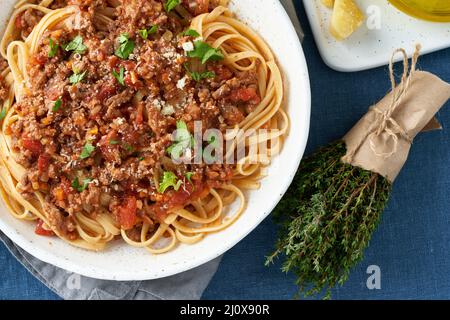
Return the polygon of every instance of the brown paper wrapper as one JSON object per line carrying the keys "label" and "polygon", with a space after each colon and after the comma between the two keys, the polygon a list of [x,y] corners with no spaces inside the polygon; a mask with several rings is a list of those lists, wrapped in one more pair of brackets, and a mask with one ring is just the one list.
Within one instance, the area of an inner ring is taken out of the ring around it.
{"label": "brown paper wrapper", "polygon": [[450,97],[450,84],[443,81],[431,73],[420,71],[415,71],[411,79],[411,85],[398,106],[391,115],[392,121],[385,122],[386,129],[379,130],[385,120],[382,113],[392,107],[393,90],[372,108],[367,113],[343,138],[347,147],[347,154],[342,158],[343,162],[374,172],[378,173],[393,182],[402,168],[408,156],[412,139],[420,132],[425,129],[433,129],[439,127],[439,123],[433,118]]}

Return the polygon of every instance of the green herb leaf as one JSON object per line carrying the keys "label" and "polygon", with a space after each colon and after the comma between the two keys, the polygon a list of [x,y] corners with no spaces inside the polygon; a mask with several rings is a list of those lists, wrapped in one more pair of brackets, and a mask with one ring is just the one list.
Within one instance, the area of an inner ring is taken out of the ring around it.
{"label": "green herb leaf", "polygon": [[78,177],[73,180],[71,185],[76,191],[81,192],[85,190],[92,181],[92,179],[90,178],[83,179],[81,185],[78,178]]}
{"label": "green herb leaf", "polygon": [[119,47],[116,49],[115,54],[118,57],[124,59],[128,59],[130,54],[132,53],[135,47],[135,42],[129,39],[129,35],[127,33],[123,33],[118,37]]}
{"label": "green herb leaf", "polygon": [[180,0],[166,0],[164,7],[167,12],[169,12],[173,10],[174,8],[180,4]]}
{"label": "green herb leaf", "polygon": [[130,145],[126,143],[124,144],[123,145],[124,149],[129,152],[131,153],[134,152],[135,148],[134,150],[133,146]]}
{"label": "green herb leaf", "polygon": [[89,142],[87,142],[83,148],[81,153],[80,155],[80,159],[85,159],[90,157],[92,153],[95,149],[95,147]]}
{"label": "green herb leaf", "polygon": [[86,50],[87,48],[88,47],[83,44],[83,38],[79,35],[72,40],[72,41],[67,44],[63,46],[64,50],[68,52],[71,51],[72,51],[75,53],[83,54]]}
{"label": "green herb leaf", "polygon": [[120,142],[121,141],[110,139],[109,141],[109,145],[118,145]]}
{"label": "green herb leaf", "polygon": [[182,180],[178,180],[177,176],[173,173],[169,171],[164,171],[162,179],[159,186],[158,191],[160,193],[164,193],[167,189],[171,187],[176,191],[178,191],[182,184]]}
{"label": "green herb leaf", "polygon": [[125,68],[121,67],[119,73],[118,73],[114,70],[112,70],[112,73],[113,75],[122,86],[125,86],[124,77],[124,69]]}
{"label": "green herb leaf", "polygon": [[158,25],[154,25],[149,29],[143,29],[138,31],[140,36],[145,40],[147,40],[149,35],[154,34],[158,31]]}
{"label": "green herb leaf", "polygon": [[194,146],[194,138],[190,133],[185,122],[180,120],[181,121],[177,121],[176,126],[177,127],[176,134],[174,138],[174,142],[171,146],[167,148],[166,152],[174,158],[179,158],[183,151]]}
{"label": "green herb leaf", "polygon": [[196,30],[192,29],[189,29],[183,32],[184,37],[185,36],[190,36],[196,38],[200,37],[200,35]]}
{"label": "green herb leaf", "polygon": [[52,112],[57,112],[60,108],[62,105],[62,101],[59,97],[55,102],[52,108]]}
{"label": "green herb leaf", "polygon": [[69,80],[71,84],[75,84],[82,81],[85,77],[87,73],[87,71],[82,72],[84,73],[75,73],[70,76]]}
{"label": "green herb leaf", "polygon": [[193,183],[191,179],[194,174],[193,172],[186,172],[185,175],[186,178],[192,185]]}
{"label": "green herb leaf", "polygon": [[49,44],[50,50],[48,54],[48,57],[51,58],[56,56],[58,49],[59,45],[50,38],[49,40]]}
{"label": "green herb leaf", "polygon": [[4,119],[5,118],[7,113],[7,109],[5,105],[0,112],[0,121]]}
{"label": "green herb leaf", "polygon": [[199,82],[204,79],[210,78],[215,78],[216,74],[214,72],[210,71],[205,71],[200,73],[198,72],[191,72],[190,75],[192,78],[194,80],[198,82]]}
{"label": "green herb leaf", "polygon": [[200,63],[204,64],[209,61],[218,61],[224,59],[224,56],[220,49],[216,49],[212,47],[204,41],[199,40],[194,42],[194,50],[187,53],[188,57],[193,58],[197,58],[202,62]]}

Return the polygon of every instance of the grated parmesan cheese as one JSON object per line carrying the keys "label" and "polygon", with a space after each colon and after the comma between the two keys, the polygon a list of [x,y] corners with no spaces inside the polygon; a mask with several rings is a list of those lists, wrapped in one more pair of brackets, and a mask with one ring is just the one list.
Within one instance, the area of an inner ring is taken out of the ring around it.
{"label": "grated parmesan cheese", "polygon": [[177,88],[182,90],[182,88],[183,90],[186,84],[186,77],[184,77],[178,81],[177,84]]}
{"label": "grated parmesan cheese", "polygon": [[185,52],[189,52],[194,50],[194,46],[192,42],[189,41],[182,44],[183,49]]}
{"label": "grated parmesan cheese", "polygon": [[162,115],[167,116],[171,115],[175,113],[175,110],[173,106],[168,104],[162,108],[161,113]]}

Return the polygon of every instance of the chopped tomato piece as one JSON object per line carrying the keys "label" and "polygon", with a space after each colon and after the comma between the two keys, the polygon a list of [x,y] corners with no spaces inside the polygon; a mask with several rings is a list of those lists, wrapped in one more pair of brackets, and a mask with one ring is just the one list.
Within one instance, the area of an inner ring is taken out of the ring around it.
{"label": "chopped tomato piece", "polygon": [[39,220],[36,225],[35,229],[35,233],[42,236],[51,236],[55,235],[53,231],[44,229],[43,226],[43,221],[41,220]]}
{"label": "chopped tomato piece", "polygon": [[38,169],[40,174],[46,171],[47,171],[50,161],[50,157],[48,154],[44,153],[40,155],[38,159]]}
{"label": "chopped tomato piece", "polygon": [[256,89],[252,88],[241,88],[235,90],[231,92],[230,99],[235,102],[240,102],[238,101],[246,102],[250,102],[254,104],[256,104],[260,102],[260,98],[256,91]]}
{"label": "chopped tomato piece", "polygon": [[133,228],[136,223],[137,218],[136,214],[137,210],[136,198],[133,196],[127,196],[124,200],[123,204],[119,207],[118,214],[119,221],[120,225],[124,230],[128,230]]}
{"label": "chopped tomato piece", "polygon": [[42,150],[42,145],[39,140],[24,138],[22,141],[23,147],[31,152],[34,156],[38,156],[41,154]]}
{"label": "chopped tomato piece", "polygon": [[208,194],[209,189],[202,182],[197,180],[193,180],[193,184],[186,182],[178,191],[174,191],[168,192],[164,195],[165,199],[152,205],[152,210],[156,217],[159,221],[163,221],[166,217],[169,211],[179,207],[183,207],[195,200],[200,199],[204,197]]}

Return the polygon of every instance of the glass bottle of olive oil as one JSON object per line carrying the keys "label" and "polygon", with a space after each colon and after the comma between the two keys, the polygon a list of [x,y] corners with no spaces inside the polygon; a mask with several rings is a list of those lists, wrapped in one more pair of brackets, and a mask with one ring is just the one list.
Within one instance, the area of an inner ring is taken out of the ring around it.
{"label": "glass bottle of olive oil", "polygon": [[401,10],[410,15],[423,19],[432,21],[443,22],[450,22],[450,0],[390,0],[391,3]]}

